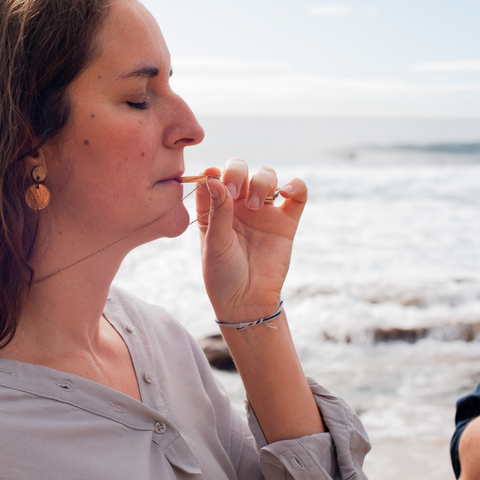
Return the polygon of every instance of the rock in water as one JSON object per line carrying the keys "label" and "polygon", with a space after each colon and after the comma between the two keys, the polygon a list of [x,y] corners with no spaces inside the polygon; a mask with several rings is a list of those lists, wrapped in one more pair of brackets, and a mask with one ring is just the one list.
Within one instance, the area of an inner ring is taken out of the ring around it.
{"label": "rock in water", "polygon": [[210,365],[220,370],[237,370],[230,352],[221,334],[217,334],[206,337],[198,341],[200,346],[204,352]]}

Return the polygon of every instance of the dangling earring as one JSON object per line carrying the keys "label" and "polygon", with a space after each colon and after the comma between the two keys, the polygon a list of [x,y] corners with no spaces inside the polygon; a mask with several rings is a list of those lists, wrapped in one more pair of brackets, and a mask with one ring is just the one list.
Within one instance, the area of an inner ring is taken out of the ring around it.
{"label": "dangling earring", "polygon": [[[42,165],[38,165],[33,168],[31,174],[32,178],[36,183],[35,185],[31,185],[27,190],[25,196],[25,200],[27,204],[31,209],[36,210],[42,210],[49,204],[51,195],[48,189],[45,185],[39,184],[46,178],[47,174],[46,170]],[[38,151],[37,154],[38,157]]]}

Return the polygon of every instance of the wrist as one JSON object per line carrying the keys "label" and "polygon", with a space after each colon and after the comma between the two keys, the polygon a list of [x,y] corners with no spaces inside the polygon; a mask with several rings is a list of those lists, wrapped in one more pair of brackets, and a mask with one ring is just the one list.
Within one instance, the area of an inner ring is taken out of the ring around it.
{"label": "wrist", "polygon": [[274,312],[267,316],[254,320],[239,322],[225,322],[215,319],[216,323],[221,326],[238,330],[244,330],[247,328],[263,324],[270,328],[276,328],[272,322],[279,316],[280,316],[283,310],[283,300],[280,299],[280,303],[278,307]]}

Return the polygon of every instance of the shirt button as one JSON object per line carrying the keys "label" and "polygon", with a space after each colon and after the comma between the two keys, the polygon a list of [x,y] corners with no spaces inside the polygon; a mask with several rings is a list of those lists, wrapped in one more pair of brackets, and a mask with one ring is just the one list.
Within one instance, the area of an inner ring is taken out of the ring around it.
{"label": "shirt button", "polygon": [[128,332],[132,333],[135,329],[135,327],[127,323],[126,325],[125,323],[125,328]]}
{"label": "shirt button", "polygon": [[145,382],[148,384],[151,384],[153,380],[153,378],[151,374],[147,372],[148,373],[145,373],[143,377]]}
{"label": "shirt button", "polygon": [[162,434],[166,431],[166,427],[165,423],[157,421],[157,422],[154,423],[154,428],[156,433],[158,434]]}

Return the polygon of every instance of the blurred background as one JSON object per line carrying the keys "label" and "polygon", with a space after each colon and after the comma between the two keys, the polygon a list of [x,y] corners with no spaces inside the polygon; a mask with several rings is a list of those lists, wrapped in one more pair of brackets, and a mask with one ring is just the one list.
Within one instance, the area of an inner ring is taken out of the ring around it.
{"label": "blurred background", "polygon": [[[453,480],[448,447],[454,428],[455,401],[474,389],[480,378],[480,2],[473,0],[342,1],[336,4],[302,0],[244,0],[240,3],[215,0],[143,1],[160,23],[172,56],[172,87],[187,100],[207,132],[204,143],[186,151],[187,174],[196,174],[209,165],[221,167],[229,157],[245,157],[253,170],[264,163],[277,169],[280,185],[296,175],[307,180],[310,199],[299,229],[284,297],[294,339],[306,374],[342,396],[358,411],[374,445],[364,464],[369,480]],[[164,305],[198,338],[218,332],[202,282],[197,229],[193,226],[178,239],[162,239],[135,250],[126,259],[115,282],[147,301]],[[215,371],[241,412],[244,393],[238,374]],[[194,211],[193,200],[187,200],[189,210]]]}
{"label": "blurred background", "polygon": [[204,115],[235,116],[327,116],[445,118],[478,118],[480,114],[480,34],[480,3],[476,0],[378,0],[374,1],[352,0],[332,4],[305,0],[245,0],[241,2],[181,0],[170,2],[146,0],[145,4],[157,18],[172,53],[172,63],[175,74],[173,84],[200,117]]}

